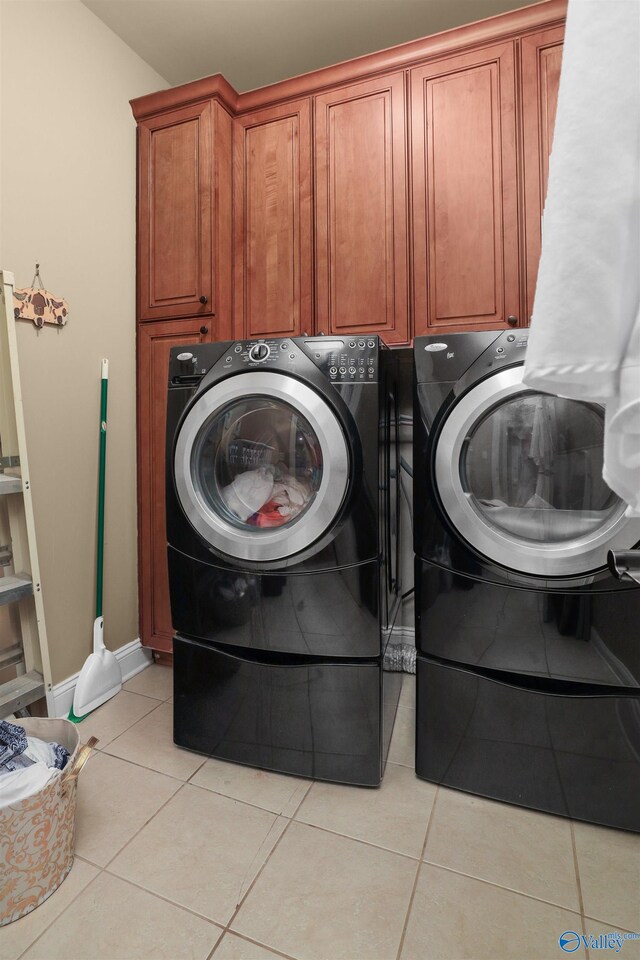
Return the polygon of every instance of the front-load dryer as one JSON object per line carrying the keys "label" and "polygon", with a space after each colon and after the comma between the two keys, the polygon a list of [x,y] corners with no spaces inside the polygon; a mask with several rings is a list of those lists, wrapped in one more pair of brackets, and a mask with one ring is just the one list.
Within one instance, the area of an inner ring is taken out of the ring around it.
{"label": "front-load dryer", "polygon": [[204,344],[171,350],[168,388],[166,498],[170,596],[174,631],[175,743],[216,757],[314,778],[373,785],[380,783],[397,703],[399,677],[382,670],[383,651],[400,602],[397,532],[397,445],[390,442],[395,413],[394,357],[372,336],[364,338],[296,338]]}
{"label": "front-load dryer", "polygon": [[416,771],[424,779],[486,796],[597,823],[640,831],[640,646],[637,641],[640,588],[614,579],[607,566],[607,551],[631,549],[640,539],[640,521],[626,517],[626,506],[602,480],[604,410],[597,404],[569,400],[531,390],[522,381],[528,331],[512,330],[416,338],[414,345],[414,541],[416,588],[417,695]]}

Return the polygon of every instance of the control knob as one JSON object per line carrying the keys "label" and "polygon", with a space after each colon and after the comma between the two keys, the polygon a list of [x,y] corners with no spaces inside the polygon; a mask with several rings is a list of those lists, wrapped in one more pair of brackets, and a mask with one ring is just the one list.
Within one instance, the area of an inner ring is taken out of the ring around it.
{"label": "control knob", "polygon": [[261,362],[269,358],[270,352],[268,345],[263,343],[258,343],[251,347],[249,351],[249,358],[255,362]]}

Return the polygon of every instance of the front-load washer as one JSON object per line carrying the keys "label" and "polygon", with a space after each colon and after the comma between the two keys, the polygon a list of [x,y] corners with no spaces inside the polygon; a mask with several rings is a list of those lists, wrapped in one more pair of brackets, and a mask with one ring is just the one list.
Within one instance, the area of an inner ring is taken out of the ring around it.
{"label": "front-load washer", "polygon": [[597,404],[569,400],[531,390],[522,382],[528,331],[512,330],[416,338],[414,345],[414,530],[417,666],[416,772],[424,779],[481,795],[592,822],[640,831],[640,646],[636,640],[640,611],[640,588],[615,579],[607,567],[607,551],[631,549],[640,539],[640,521],[625,516],[626,506],[602,480],[604,410]]}
{"label": "front-load washer", "polygon": [[394,358],[374,337],[313,337],[224,342],[172,349],[168,384],[166,497],[169,579],[174,636],[174,742],[219,758],[314,778],[376,786],[383,772],[399,691],[400,677],[383,670],[383,657],[400,601],[397,513],[399,509]]}

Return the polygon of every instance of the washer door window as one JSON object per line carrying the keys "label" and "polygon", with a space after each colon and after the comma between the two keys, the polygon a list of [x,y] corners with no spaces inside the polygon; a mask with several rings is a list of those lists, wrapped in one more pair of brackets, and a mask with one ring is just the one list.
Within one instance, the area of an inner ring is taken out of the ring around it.
{"label": "washer door window", "polygon": [[479,383],[454,406],[437,439],[435,462],[436,485],[446,513],[464,538],[487,558],[516,571],[544,576],[566,576],[585,573],[605,565],[607,550],[633,546],[640,534],[638,523],[623,516],[627,505],[614,494],[602,479],[604,411],[599,405],[575,401],[527,390],[522,383],[522,366],[503,370]]}
{"label": "washer door window", "polygon": [[236,375],[212,387],[197,401],[185,419],[177,439],[174,462],[176,489],[185,513],[196,530],[216,549],[236,559],[267,561],[291,556],[311,545],[329,529],[341,509],[347,490],[349,474],[349,455],[344,433],[334,412],[314,390],[296,380],[277,373],[262,371]]}

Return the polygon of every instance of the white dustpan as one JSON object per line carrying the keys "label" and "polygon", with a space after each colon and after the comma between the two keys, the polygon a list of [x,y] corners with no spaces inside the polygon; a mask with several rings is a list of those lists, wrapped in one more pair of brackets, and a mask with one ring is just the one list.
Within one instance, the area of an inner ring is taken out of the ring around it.
{"label": "white dustpan", "polygon": [[99,617],[94,621],[93,634],[93,652],[87,659],[81,671],[75,688],[72,712],[75,716],[71,719],[79,720],[118,693],[122,686],[121,668],[114,654],[105,648],[103,640],[103,618]]}
{"label": "white dustpan", "polygon": [[120,666],[114,654],[106,649],[103,640],[102,593],[103,567],[105,478],[106,456],[106,425],[108,370],[108,361],[103,358],[101,368],[101,409],[100,436],[97,556],[96,609],[96,616],[93,629],[93,652],[86,661],[81,671],[75,688],[73,706],[68,717],[76,723],[120,691],[122,685],[122,679]]}

